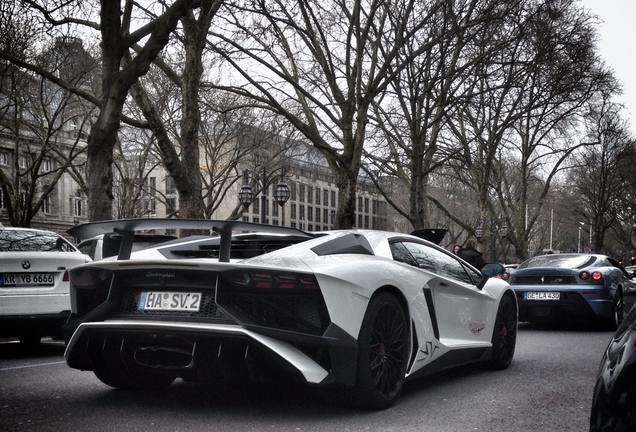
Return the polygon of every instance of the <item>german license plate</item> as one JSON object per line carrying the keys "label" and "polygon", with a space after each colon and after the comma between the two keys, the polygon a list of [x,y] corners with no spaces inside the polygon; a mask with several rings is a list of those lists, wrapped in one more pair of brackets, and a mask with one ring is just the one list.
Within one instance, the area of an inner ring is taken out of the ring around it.
{"label": "german license plate", "polygon": [[54,278],[53,273],[8,273],[6,274],[0,274],[0,286],[50,286],[54,285]]}
{"label": "german license plate", "polygon": [[559,300],[560,298],[560,292],[526,292],[525,295],[525,299],[528,300]]}
{"label": "german license plate", "polygon": [[202,293],[182,292],[158,292],[150,291],[148,292],[142,292],[140,298],[138,305],[138,310],[181,311],[199,311],[202,297]]}

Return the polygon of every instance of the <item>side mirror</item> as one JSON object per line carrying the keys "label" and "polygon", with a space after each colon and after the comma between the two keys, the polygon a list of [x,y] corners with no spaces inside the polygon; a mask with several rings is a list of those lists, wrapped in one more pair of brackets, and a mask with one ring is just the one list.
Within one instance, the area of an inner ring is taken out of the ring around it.
{"label": "side mirror", "polygon": [[482,267],[481,272],[484,276],[488,277],[492,277],[502,275],[505,271],[505,269],[503,265],[499,263],[487,263]]}

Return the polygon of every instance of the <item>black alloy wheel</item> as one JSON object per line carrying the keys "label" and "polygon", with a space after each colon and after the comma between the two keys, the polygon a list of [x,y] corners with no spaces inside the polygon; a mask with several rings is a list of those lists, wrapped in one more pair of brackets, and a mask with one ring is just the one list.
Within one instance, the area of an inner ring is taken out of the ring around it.
{"label": "black alloy wheel", "polygon": [[409,328],[403,308],[397,299],[391,293],[382,293],[371,299],[363,321],[358,341],[359,352],[357,386],[354,394],[358,405],[367,408],[376,409],[385,408],[391,405],[401,391],[405,375],[409,351]]}
{"label": "black alloy wheel", "polygon": [[492,338],[492,356],[489,364],[495,369],[506,369],[511,363],[513,358],[516,345],[518,318],[518,314],[516,301],[509,295],[504,295],[499,306]]}
{"label": "black alloy wheel", "polygon": [[615,330],[619,327],[622,322],[624,313],[624,303],[622,290],[619,287],[616,292],[613,300],[612,311],[612,315],[610,320],[610,324],[611,330]]}

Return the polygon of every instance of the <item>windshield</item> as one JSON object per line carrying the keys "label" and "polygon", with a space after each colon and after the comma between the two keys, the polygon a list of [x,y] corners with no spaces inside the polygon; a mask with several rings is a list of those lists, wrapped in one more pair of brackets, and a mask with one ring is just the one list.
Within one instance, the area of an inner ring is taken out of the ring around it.
{"label": "windshield", "polygon": [[591,255],[571,254],[553,254],[549,255],[544,255],[531,258],[519,265],[518,269],[537,267],[556,267],[574,269],[582,268],[590,266],[597,260],[597,257]]}
{"label": "windshield", "polygon": [[0,251],[9,252],[14,252],[18,251],[23,252],[54,251],[74,251],[74,247],[62,237],[55,234],[40,231],[20,230],[5,230],[0,231]]}

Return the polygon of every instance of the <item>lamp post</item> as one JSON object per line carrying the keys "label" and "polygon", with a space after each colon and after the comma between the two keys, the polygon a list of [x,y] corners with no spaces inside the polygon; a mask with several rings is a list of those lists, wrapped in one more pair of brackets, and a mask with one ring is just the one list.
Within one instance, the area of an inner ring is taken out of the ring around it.
{"label": "lamp post", "polygon": [[[274,180],[278,179],[277,185],[274,191],[274,200],[281,206],[285,204],[290,198],[290,189],[284,179],[286,172],[286,167],[283,166],[274,170],[268,174],[264,167],[262,173],[258,174],[246,169],[243,173],[243,184],[239,193],[239,200],[242,205],[247,208],[255,199],[259,192],[261,193],[261,214],[260,223],[266,224],[267,192]],[[252,191],[252,187],[249,181],[249,175],[251,172],[260,185],[260,190],[255,193]]]}
{"label": "lamp post", "polygon": [[[508,228],[505,217],[497,220],[490,220],[487,222],[487,226],[490,232],[490,262],[495,262],[497,258],[497,241],[498,237],[505,238],[508,233]],[[475,237],[479,240],[484,237],[485,232],[483,228],[480,223],[475,231]]]}

